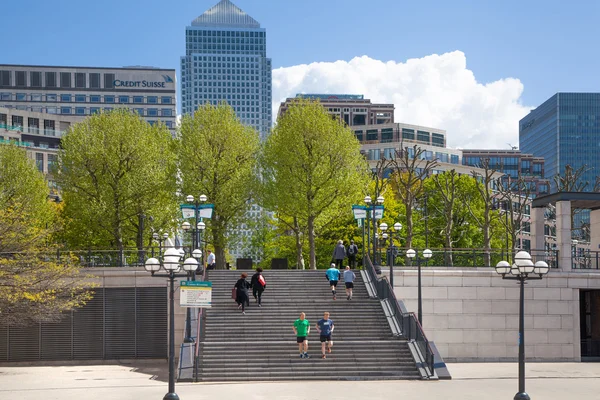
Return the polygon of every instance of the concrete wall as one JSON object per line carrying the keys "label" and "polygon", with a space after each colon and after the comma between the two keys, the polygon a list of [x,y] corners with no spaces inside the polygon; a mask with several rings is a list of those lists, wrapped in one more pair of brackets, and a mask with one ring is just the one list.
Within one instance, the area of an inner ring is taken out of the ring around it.
{"label": "concrete wall", "polygon": [[[451,361],[501,361],[516,360],[518,356],[518,345],[519,286],[517,282],[504,280],[491,269],[471,269],[424,267],[422,271],[423,323],[427,337],[434,342],[444,358]],[[543,280],[527,282],[525,290],[525,334],[526,356],[528,360],[561,361],[580,361],[579,289],[595,288],[600,289],[600,273],[566,272],[553,270]],[[396,297],[403,301],[409,311],[417,313],[417,270],[408,268],[394,270]]]}

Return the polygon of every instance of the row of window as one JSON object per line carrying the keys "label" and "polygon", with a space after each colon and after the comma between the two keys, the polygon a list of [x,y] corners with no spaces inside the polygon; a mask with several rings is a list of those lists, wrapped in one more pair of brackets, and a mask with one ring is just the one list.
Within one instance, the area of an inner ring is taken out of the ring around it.
{"label": "row of window", "polygon": [[[423,160],[437,160],[440,162],[448,163],[458,165],[460,164],[460,158],[458,155],[439,152],[434,152],[426,150],[422,152],[420,158]],[[384,148],[383,151],[380,149],[369,149],[366,154],[368,160],[378,160],[382,159],[382,154],[385,159],[391,159],[396,158],[397,154],[397,150],[394,148]],[[410,159],[414,158],[414,149],[410,147],[407,147],[406,150]]]}
{"label": "row of window", "polygon": [[19,93],[13,94],[9,92],[0,92],[0,101],[18,101],[47,102],[59,102],[94,103],[101,103],[104,99],[104,103],[114,103],[127,104],[131,103],[136,104],[159,104],[159,99],[161,104],[173,104],[173,98],[169,96],[149,96],[103,95],[87,95],[83,94],[79,95],[65,94],[45,94],[47,95],[33,93],[29,94],[25,93]]}
{"label": "row of window", "polygon": [[[63,114],[88,115],[98,113],[103,109],[100,107],[90,107],[89,109],[85,107],[60,107],[60,113]],[[134,108],[133,110],[141,116],[155,116],[174,117],[173,109],[162,109],[150,108],[146,109],[140,108]],[[113,109],[109,107],[105,107],[104,110],[109,111]]]}

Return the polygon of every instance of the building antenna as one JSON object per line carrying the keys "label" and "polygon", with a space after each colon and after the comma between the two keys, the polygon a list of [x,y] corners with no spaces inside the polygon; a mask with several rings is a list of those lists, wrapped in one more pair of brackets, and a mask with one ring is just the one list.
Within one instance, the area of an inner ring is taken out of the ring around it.
{"label": "building antenna", "polygon": [[509,147],[511,147],[512,150],[518,150],[518,146],[513,146],[512,144],[508,143],[507,143]]}

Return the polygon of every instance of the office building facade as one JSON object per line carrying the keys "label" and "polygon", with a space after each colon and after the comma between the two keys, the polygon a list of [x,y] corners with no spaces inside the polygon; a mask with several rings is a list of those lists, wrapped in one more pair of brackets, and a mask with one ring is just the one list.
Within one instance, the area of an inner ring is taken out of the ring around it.
{"label": "office building facade", "polygon": [[263,139],[268,135],[272,122],[271,59],[267,58],[266,45],[266,30],[255,20],[228,0],[222,0],[197,18],[186,29],[186,55],[181,58],[181,105],[183,114],[193,113],[198,107],[206,103],[217,104],[224,101],[231,105],[241,122],[255,128]]}
{"label": "office building facade", "polygon": [[598,157],[598,150],[600,143],[600,93],[557,93],[519,121],[519,134],[520,148],[523,152],[532,154],[537,157],[543,157],[545,161],[544,177],[551,180],[559,173],[563,174],[566,165],[578,168],[584,165],[590,169],[584,173],[581,180],[589,182],[587,190],[592,190],[597,177],[600,173],[600,157]]}
{"label": "office building facade", "polygon": [[17,110],[77,117],[81,119],[103,110],[107,111],[120,107],[128,108],[136,112],[151,124],[161,121],[170,129],[175,129],[176,113],[176,75],[174,69],[143,68],[139,67],[117,68],[67,67],[52,66],[8,65],[0,65],[0,107],[11,108]]}

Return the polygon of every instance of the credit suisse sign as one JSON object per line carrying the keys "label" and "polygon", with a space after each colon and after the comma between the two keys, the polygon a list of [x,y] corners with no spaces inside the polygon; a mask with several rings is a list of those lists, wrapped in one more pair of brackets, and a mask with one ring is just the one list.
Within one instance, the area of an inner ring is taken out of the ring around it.
{"label": "credit suisse sign", "polygon": [[162,75],[162,81],[138,80],[120,80],[118,79],[112,82],[115,88],[121,87],[134,88],[166,88],[168,83],[174,83],[173,79],[168,75]]}

